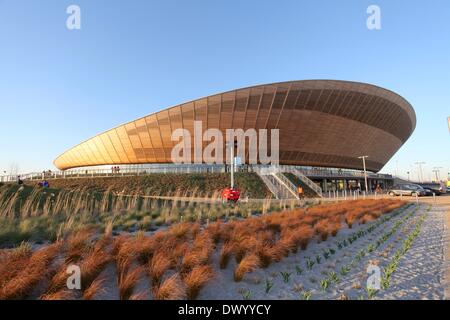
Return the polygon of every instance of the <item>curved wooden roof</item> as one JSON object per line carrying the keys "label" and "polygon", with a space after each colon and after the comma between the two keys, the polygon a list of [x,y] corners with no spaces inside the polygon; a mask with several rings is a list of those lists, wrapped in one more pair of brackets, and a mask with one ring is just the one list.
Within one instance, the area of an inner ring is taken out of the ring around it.
{"label": "curved wooden roof", "polygon": [[223,133],[227,129],[272,129],[276,128],[280,130],[280,164],[300,165],[362,169],[362,164],[358,156],[368,155],[367,168],[372,171],[379,171],[415,130],[416,118],[413,108],[405,99],[393,92],[373,85],[347,81],[325,80],[307,80],[267,84],[239,89],[206,97],[178,105],[116,127],[81,143],[62,154],[54,162],[55,166],[63,170],[78,167],[101,165],[159,163],[171,163],[171,149],[177,142],[171,142],[171,132],[177,128],[185,128],[193,134],[193,121],[203,121],[203,130],[210,128],[219,128]]}

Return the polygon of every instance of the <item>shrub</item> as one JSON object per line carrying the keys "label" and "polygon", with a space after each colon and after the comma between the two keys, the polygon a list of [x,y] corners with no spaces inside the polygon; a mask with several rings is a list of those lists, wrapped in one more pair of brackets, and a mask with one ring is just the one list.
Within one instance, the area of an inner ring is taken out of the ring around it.
{"label": "shrub", "polygon": [[225,269],[226,268],[233,250],[233,244],[229,242],[226,242],[222,247],[221,251],[220,252],[219,264],[221,269]]}
{"label": "shrub", "polygon": [[7,299],[22,299],[28,296],[31,292],[36,284],[38,283],[42,276],[42,271],[46,269],[56,256],[58,253],[60,248],[59,244],[54,244],[48,246],[33,253],[25,267],[17,273],[15,277],[6,282],[0,289],[0,299],[6,300]]}
{"label": "shrub", "polygon": [[171,264],[171,260],[170,259],[165,252],[161,251],[158,251],[153,257],[149,263],[148,268],[148,272],[151,280],[154,285],[159,284],[162,279],[162,278],[166,271],[170,268]]}
{"label": "shrub", "polygon": [[241,261],[236,268],[234,274],[234,279],[236,282],[240,282],[243,278],[246,273],[251,272],[258,268],[260,266],[260,262],[258,256],[254,254],[250,254],[252,255],[246,255]]}
{"label": "shrub", "polygon": [[153,287],[153,293],[154,299],[159,300],[180,300],[186,297],[184,284],[183,284],[178,273],[176,273],[169,278],[165,280],[159,285]]}
{"label": "shrub", "polygon": [[187,299],[195,299],[197,296],[201,288],[214,277],[214,274],[211,267],[203,265],[204,266],[197,266],[192,269],[189,273],[185,275],[183,279],[186,287],[187,295]]}
{"label": "shrub", "polygon": [[314,226],[315,232],[321,237],[319,238],[323,241],[326,241],[330,232],[329,229],[329,220],[327,219],[323,219],[316,223],[315,228]]}

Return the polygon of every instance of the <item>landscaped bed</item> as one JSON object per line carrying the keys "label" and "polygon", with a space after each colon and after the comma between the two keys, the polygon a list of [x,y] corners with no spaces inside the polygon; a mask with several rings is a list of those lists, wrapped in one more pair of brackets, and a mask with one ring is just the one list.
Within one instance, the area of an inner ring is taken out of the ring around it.
{"label": "landscaped bed", "polygon": [[[422,216],[417,214],[418,207],[395,200],[369,200],[347,201],[234,220],[204,223],[192,222],[179,223],[154,232],[113,235],[111,223],[102,235],[92,228],[64,235],[54,243],[36,247],[24,244],[14,249],[4,249],[0,251],[0,299],[34,298],[39,299],[179,299],[186,298],[214,299],[218,298],[271,299],[372,298],[376,293],[367,291],[363,296],[365,285],[358,283],[362,292],[358,297],[345,286],[342,292],[336,289],[354,272],[367,257],[383,250],[400,231],[416,230]],[[68,290],[66,286],[67,268],[75,264],[81,268],[81,290]],[[44,275],[42,270],[48,270]]]}

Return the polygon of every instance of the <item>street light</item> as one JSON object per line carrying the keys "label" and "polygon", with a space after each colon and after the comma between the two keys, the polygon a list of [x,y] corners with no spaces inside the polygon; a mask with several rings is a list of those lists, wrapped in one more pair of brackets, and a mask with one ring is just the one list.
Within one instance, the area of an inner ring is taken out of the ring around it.
{"label": "street light", "polygon": [[365,184],[366,194],[368,194],[368,188],[367,177],[366,166],[365,159],[369,157],[370,156],[364,155],[366,156],[361,156],[357,158],[364,160],[363,161],[364,174]]}
{"label": "street light", "polygon": [[422,165],[426,163],[427,162],[415,162],[415,164],[419,166],[419,172],[420,176],[419,177],[420,183],[423,183],[423,176]]}
{"label": "street light", "polygon": [[441,181],[440,180],[440,169],[442,169],[442,167],[434,167],[432,171],[435,173],[436,181],[437,182]]}
{"label": "street light", "polygon": [[230,165],[231,177],[231,189],[234,189],[234,179],[235,163],[234,150],[237,145],[237,141],[227,142],[227,146],[230,147],[230,155],[231,161]]}

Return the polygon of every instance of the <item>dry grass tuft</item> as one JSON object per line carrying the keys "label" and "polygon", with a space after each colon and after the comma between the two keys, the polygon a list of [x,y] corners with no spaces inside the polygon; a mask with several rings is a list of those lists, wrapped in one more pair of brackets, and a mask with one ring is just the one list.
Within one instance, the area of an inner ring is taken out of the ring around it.
{"label": "dry grass tuft", "polygon": [[256,254],[252,254],[244,257],[236,268],[234,272],[234,279],[236,282],[240,282],[243,278],[245,274],[253,271],[259,267],[260,266],[260,262],[259,258]]}
{"label": "dry grass tuft", "polygon": [[176,273],[169,278],[164,281],[159,285],[153,287],[153,293],[154,299],[159,300],[180,300],[186,298],[185,289],[183,282],[182,282],[178,273]]}
{"label": "dry grass tuft", "polygon": [[143,237],[143,238],[136,242],[134,250],[135,250],[138,261],[143,265],[147,264],[150,261],[156,249],[161,244],[156,242],[154,237]]}
{"label": "dry grass tuft", "polygon": [[83,291],[82,298],[85,300],[93,300],[95,297],[97,295],[105,292],[104,288],[103,290],[105,279],[99,277],[90,283],[90,285]]}
{"label": "dry grass tuft", "polygon": [[189,273],[184,276],[184,282],[186,286],[187,295],[187,299],[193,300],[197,297],[199,292],[202,287],[214,277],[214,273],[211,267],[203,265],[204,266],[197,266],[192,269]]}
{"label": "dry grass tuft", "polygon": [[330,233],[329,226],[330,223],[328,219],[324,219],[317,222],[314,228],[316,233],[321,237],[319,238],[323,241],[326,241]]}
{"label": "dry grass tuft", "polygon": [[67,247],[66,262],[74,263],[80,260],[86,252],[89,243],[94,233],[92,229],[86,229],[88,228],[72,233],[67,240]]}
{"label": "dry grass tuft", "polygon": [[155,254],[151,260],[148,265],[148,273],[153,285],[159,285],[166,271],[170,269],[171,265],[171,260],[164,251],[160,251]]}
{"label": "dry grass tuft", "polygon": [[314,232],[312,228],[307,225],[303,225],[298,227],[295,231],[297,235],[298,243],[300,247],[302,250],[306,250],[310,240],[313,236]]}
{"label": "dry grass tuft", "polygon": [[266,268],[273,262],[279,261],[282,259],[283,253],[278,250],[278,248],[272,245],[268,244],[263,244],[258,248],[257,253],[260,261],[260,265],[262,268]]}
{"label": "dry grass tuft", "polygon": [[67,290],[62,290],[52,293],[43,295],[39,298],[42,300],[71,300],[75,299],[73,291],[69,290],[65,289]]}
{"label": "dry grass tuft", "polygon": [[221,269],[225,269],[227,266],[230,258],[233,251],[233,244],[229,242],[224,243],[220,252],[219,263]]}
{"label": "dry grass tuft", "polygon": [[30,294],[37,283],[41,280],[50,264],[59,252],[60,248],[60,244],[58,242],[57,244],[53,244],[39,250],[32,254],[25,267],[17,273],[15,277],[5,283],[0,289],[0,300],[15,299],[24,299]]}
{"label": "dry grass tuft", "polygon": [[8,252],[4,252],[0,260],[0,288],[4,287],[7,283],[9,281],[14,278],[17,274],[27,266],[29,259],[31,255],[31,250],[27,244],[23,243],[20,246],[13,250]]}
{"label": "dry grass tuft", "polygon": [[144,292],[141,292],[134,294],[130,296],[129,300],[146,300],[148,295],[147,292],[143,291]]}
{"label": "dry grass tuft", "polygon": [[190,223],[179,223],[174,225],[169,228],[169,234],[177,239],[183,239],[187,236],[189,232],[192,228],[192,224]]}
{"label": "dry grass tuft", "polygon": [[143,273],[144,269],[142,266],[138,266],[131,270],[132,271],[127,271],[118,275],[119,296],[121,300],[129,300],[133,293],[134,288],[141,277]]}
{"label": "dry grass tuft", "polygon": [[351,229],[353,225],[356,222],[357,218],[357,214],[358,215],[354,210],[347,212],[345,216],[345,221],[349,228]]}
{"label": "dry grass tuft", "polygon": [[223,224],[220,220],[216,222],[208,225],[206,229],[215,244],[217,244],[220,242],[222,234],[222,228]]}

